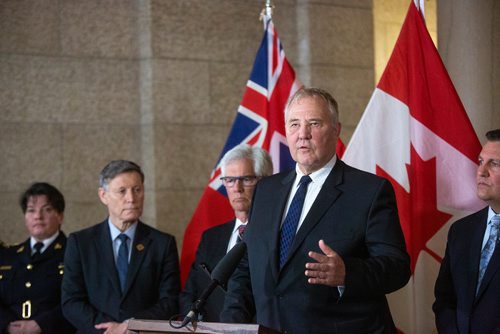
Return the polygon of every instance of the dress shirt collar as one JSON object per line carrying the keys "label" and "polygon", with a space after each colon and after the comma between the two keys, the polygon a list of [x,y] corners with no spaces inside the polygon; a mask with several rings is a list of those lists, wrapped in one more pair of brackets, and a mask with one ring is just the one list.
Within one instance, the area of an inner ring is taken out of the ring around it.
{"label": "dress shirt collar", "polygon": [[248,221],[247,222],[243,222],[237,218],[235,218],[235,223],[233,229],[233,230],[229,239],[228,246],[226,250],[226,252],[230,252],[228,251],[231,250],[237,242],[238,236],[238,227],[242,225],[246,225]]}
{"label": "dress shirt collar", "polygon": [[122,232],[112,223],[110,218],[108,218],[108,224],[110,231],[111,236],[111,240],[113,241],[122,233],[126,234],[132,242],[134,239],[135,234],[137,227],[137,222],[130,225],[128,229],[123,232]]}
{"label": "dress shirt collar", "polygon": [[[338,158],[335,154],[330,161],[326,163],[323,167],[316,171],[310,174],[309,175],[312,181],[312,183],[314,183],[322,185],[334,167]],[[296,177],[294,185],[295,187],[298,186],[301,177],[305,175],[300,169],[297,163],[296,165]]]}
{"label": "dress shirt collar", "polygon": [[[45,240],[39,241],[43,243],[43,246],[41,250],[40,249],[40,253],[43,253],[52,243],[58,236],[60,232],[58,230],[55,234]],[[34,248],[34,245],[38,242],[34,237],[30,237],[30,244],[32,252]]]}
{"label": "dress shirt collar", "polygon": [[248,221],[244,222],[243,222],[237,218],[236,217],[235,222],[232,234],[236,234],[237,236],[238,232],[238,229],[240,225],[246,225]]}
{"label": "dress shirt collar", "polygon": [[495,213],[491,207],[491,205],[488,210],[488,214],[487,223],[488,225],[492,225],[491,224],[493,216],[498,215],[500,215],[499,213]]}

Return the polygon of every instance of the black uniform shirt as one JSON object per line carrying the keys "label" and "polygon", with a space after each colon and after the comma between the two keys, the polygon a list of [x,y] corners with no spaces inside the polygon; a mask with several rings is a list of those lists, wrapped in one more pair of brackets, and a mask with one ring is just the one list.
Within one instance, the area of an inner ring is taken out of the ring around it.
{"label": "black uniform shirt", "polygon": [[42,254],[35,258],[31,256],[30,238],[21,244],[3,249],[0,258],[0,333],[4,333],[9,323],[16,320],[35,320],[41,328],[43,333],[72,333],[74,330],[64,318],[61,309],[61,284],[64,272],[63,260],[66,241],[66,237],[61,231],[58,236],[47,248]]}

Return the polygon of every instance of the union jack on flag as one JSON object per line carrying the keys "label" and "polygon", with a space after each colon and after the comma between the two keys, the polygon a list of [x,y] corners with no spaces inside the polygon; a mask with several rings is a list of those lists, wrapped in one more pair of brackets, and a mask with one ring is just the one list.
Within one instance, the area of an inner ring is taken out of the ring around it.
{"label": "union jack on flag", "polygon": [[284,123],[284,109],[289,97],[299,89],[301,85],[296,79],[294,70],[286,59],[284,51],[270,16],[264,16],[264,22],[265,32],[256,56],[251,74],[229,135],[208,183],[192,218],[185,231],[181,259],[181,279],[184,285],[186,280],[202,234],[206,229],[226,222],[234,218],[234,213],[227,199],[227,194],[220,180],[220,160],[227,151],[240,144],[244,143],[266,149],[272,157],[275,173],[293,168],[295,164],[290,155],[285,136]]}

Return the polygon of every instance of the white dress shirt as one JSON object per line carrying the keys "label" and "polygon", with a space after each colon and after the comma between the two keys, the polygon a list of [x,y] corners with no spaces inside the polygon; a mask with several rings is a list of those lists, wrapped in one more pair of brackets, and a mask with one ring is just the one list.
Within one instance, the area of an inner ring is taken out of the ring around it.
{"label": "white dress shirt", "polygon": [[240,220],[236,218],[235,220],[235,224],[229,240],[227,249],[226,254],[230,250],[236,245],[239,233],[238,228],[240,227],[238,226],[244,225],[246,226],[247,222],[243,222]]}
{"label": "white dress shirt", "polygon": [[[40,254],[44,252],[54,241],[58,236],[59,235],[59,231],[57,231],[54,235],[47,239],[41,241],[43,244],[43,246],[40,251]],[[32,237],[30,237],[31,254],[32,256],[35,252],[34,246],[38,241]]]}

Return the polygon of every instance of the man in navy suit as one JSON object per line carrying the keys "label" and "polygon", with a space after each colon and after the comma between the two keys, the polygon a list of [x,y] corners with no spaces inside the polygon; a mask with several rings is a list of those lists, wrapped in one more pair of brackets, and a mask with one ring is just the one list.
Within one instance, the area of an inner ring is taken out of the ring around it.
{"label": "man in navy suit", "polygon": [[130,161],[116,160],[109,163],[102,171],[99,178],[100,187],[98,192],[101,202],[107,206],[109,216],[104,222],[70,235],[68,239],[64,262],[66,271],[62,285],[62,303],[64,315],[81,333],[103,332],[108,333],[126,333],[128,320],[132,318],[149,319],[167,319],[178,312],[178,296],[180,285],[177,247],[174,237],[146,225],[139,220],[143,210],[144,194],[144,174],[138,165]]}
{"label": "man in navy suit", "polygon": [[[229,222],[208,229],[203,233],[202,238],[197,250],[195,261],[192,266],[184,289],[180,296],[181,308],[181,314],[186,315],[190,310],[193,304],[210,283],[209,273],[229,250],[240,240],[240,232],[245,230],[248,219],[248,215],[255,186],[260,178],[273,174],[272,160],[268,153],[262,148],[241,144],[228,151],[221,160],[221,179],[225,187],[231,207],[234,211],[235,219]],[[220,312],[222,308],[225,294],[223,290],[218,287],[209,297],[199,314],[198,320],[210,322],[218,322]]]}
{"label": "man in navy suit", "polygon": [[256,186],[247,230],[244,237],[248,251],[230,280],[221,319],[227,322],[248,322],[255,313],[257,323],[285,333],[396,333],[385,295],[404,286],[410,277],[410,263],[398,217],[395,195],[389,181],[348,166],[336,157],[335,150],[340,130],[337,103],[330,94],[321,89],[302,88],[290,99],[285,111],[285,131],[290,153],[297,164],[295,170],[271,176],[260,181]]}
{"label": "man in navy suit", "polygon": [[500,128],[487,132],[486,141],[479,156],[479,164],[476,175],[477,181],[477,196],[489,205],[485,208],[454,223],[449,230],[446,251],[435,286],[435,301],[433,308],[436,318],[436,325],[439,333],[500,333],[500,249],[498,242],[500,234],[498,226],[500,222]]}

